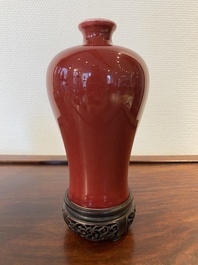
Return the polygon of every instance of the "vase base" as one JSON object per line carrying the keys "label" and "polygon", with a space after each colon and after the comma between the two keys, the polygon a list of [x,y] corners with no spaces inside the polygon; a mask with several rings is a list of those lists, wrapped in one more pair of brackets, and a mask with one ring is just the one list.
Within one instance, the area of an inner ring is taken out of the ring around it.
{"label": "vase base", "polygon": [[129,227],[132,223],[135,216],[135,205],[133,199],[132,191],[129,189],[129,198],[123,203],[117,206],[112,207],[108,208],[97,209],[89,208],[82,207],[72,202],[68,197],[67,190],[65,194],[64,201],[62,210],[64,219],[69,228],[78,235],[89,240],[94,241],[103,241],[108,240],[113,241],[117,240],[124,234],[125,234]]}

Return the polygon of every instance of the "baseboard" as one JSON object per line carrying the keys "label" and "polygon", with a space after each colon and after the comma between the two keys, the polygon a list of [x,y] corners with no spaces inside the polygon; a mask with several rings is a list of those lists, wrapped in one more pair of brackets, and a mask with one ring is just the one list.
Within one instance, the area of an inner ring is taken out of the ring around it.
{"label": "baseboard", "polygon": [[[67,164],[67,160],[66,156],[58,155],[49,155],[51,156],[45,155],[0,155],[0,164],[15,164],[22,163],[51,164]],[[159,155],[153,156],[140,156],[142,155],[137,156],[133,155],[135,156],[131,156],[130,161],[132,163],[189,163],[198,162],[198,155],[182,155],[162,156],[157,156]]]}

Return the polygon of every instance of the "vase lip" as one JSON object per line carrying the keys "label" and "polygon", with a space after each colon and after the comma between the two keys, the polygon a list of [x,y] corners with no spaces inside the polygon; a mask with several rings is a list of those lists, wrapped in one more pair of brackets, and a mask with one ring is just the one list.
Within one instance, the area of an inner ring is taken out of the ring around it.
{"label": "vase lip", "polygon": [[78,25],[79,30],[80,29],[91,26],[107,26],[115,30],[117,26],[115,22],[111,20],[102,18],[92,18],[84,20]]}

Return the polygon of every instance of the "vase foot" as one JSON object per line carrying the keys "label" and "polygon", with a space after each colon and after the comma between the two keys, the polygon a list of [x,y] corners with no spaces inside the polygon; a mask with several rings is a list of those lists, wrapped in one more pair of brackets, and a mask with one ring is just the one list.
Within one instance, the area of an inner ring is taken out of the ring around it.
{"label": "vase foot", "polygon": [[67,191],[66,191],[62,210],[64,219],[69,228],[78,235],[89,240],[94,241],[102,241],[109,240],[113,241],[117,240],[127,231],[129,227],[132,223],[135,216],[135,211],[136,211],[133,199],[132,191],[129,189],[129,198],[123,203],[117,206],[106,208],[99,209],[87,208],[77,205],[68,199]]}

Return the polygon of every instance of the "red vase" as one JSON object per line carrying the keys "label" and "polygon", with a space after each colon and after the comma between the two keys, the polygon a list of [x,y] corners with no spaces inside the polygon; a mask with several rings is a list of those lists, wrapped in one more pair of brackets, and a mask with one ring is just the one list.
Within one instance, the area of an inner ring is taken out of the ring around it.
{"label": "red vase", "polygon": [[147,83],[148,75],[146,65],[138,55],[129,49],[113,45],[111,39],[112,34],[116,27],[114,22],[101,19],[95,19],[82,22],[79,27],[84,39],[83,45],[70,48],[60,53],[53,59],[48,68],[47,79],[48,94],[53,111],[59,125],[67,155],[70,176],[69,181],[69,187],[66,192],[63,208],[63,215],[66,222],[71,229],[79,235],[91,240],[115,240],[125,233],[132,222],[135,215],[135,208],[132,193],[128,187],[128,165],[132,146],[147,94]]}

